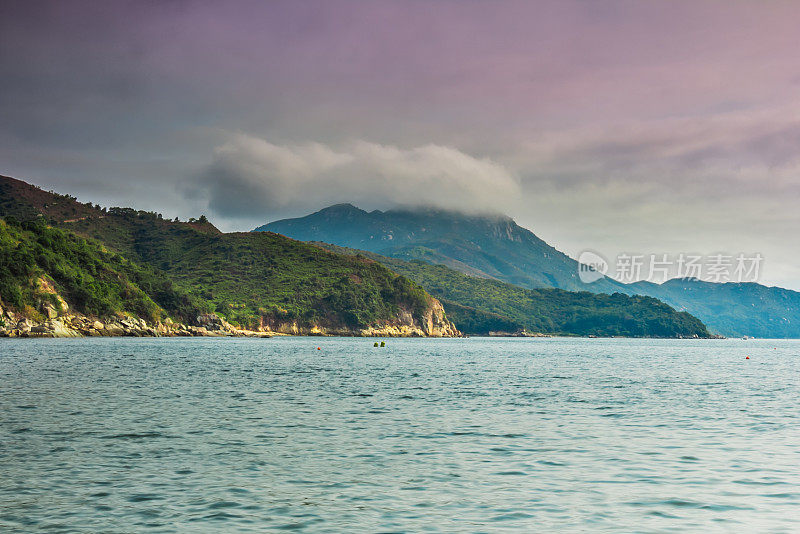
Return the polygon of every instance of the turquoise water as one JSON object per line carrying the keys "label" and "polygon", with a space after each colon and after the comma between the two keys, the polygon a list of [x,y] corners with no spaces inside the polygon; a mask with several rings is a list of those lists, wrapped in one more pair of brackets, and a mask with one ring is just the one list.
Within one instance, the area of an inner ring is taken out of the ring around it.
{"label": "turquoise water", "polygon": [[0,340],[0,531],[107,532],[239,532],[294,528],[313,532],[434,531],[639,531],[800,532],[800,341],[696,340],[516,339],[388,340],[386,349],[372,348],[373,340],[348,338],[200,339],[121,339]]}

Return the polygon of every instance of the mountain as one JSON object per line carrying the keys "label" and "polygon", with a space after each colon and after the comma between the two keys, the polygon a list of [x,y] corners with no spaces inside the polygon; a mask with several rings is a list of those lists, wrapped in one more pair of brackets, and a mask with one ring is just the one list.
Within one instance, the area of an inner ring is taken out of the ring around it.
{"label": "mountain", "polygon": [[546,243],[508,217],[465,214],[431,209],[407,209],[367,212],[348,204],[339,204],[303,217],[272,222],[256,229],[271,231],[301,240],[325,242],[372,252],[388,257],[407,260],[421,260],[434,264],[441,264],[475,277],[494,279],[529,289],[548,287],[608,294],[621,293],[655,297],[702,320],[712,332],[728,336],[773,337],[777,338],[800,337],[800,292],[752,283],[712,283],[695,280],[672,280],[659,285],[646,282],[626,284],[604,277],[590,284],[583,284],[577,276],[579,263]]}
{"label": "mountain", "polygon": [[431,209],[375,211],[367,212],[348,204],[338,204],[301,218],[280,220],[260,227],[255,231],[270,231],[303,241],[319,241],[408,260],[416,259],[444,265],[474,276],[497,279],[526,288],[553,287],[570,290],[590,290],[594,292],[618,292],[622,284],[606,278],[588,285],[581,282],[578,276],[578,262],[549,245],[528,230],[517,225],[511,218],[503,216],[471,216],[455,212]]}
{"label": "mountain", "polygon": [[800,338],[800,293],[777,287],[769,287],[755,283],[715,283],[692,279],[673,279],[659,285],[645,282],[631,284],[632,291],[642,294],[647,294],[663,301],[680,310],[685,310],[701,318],[710,329],[728,336],[746,336],[762,338]]}
{"label": "mountain", "polygon": [[449,317],[463,333],[483,335],[499,331],[514,332],[523,330],[536,333],[606,336],[688,337],[709,337],[709,332],[700,320],[686,312],[678,312],[668,305],[652,297],[568,291],[554,288],[526,289],[496,280],[474,277],[442,265],[436,265],[418,260],[409,261],[327,244],[317,243],[322,247],[344,254],[359,255],[380,262],[396,272],[414,280],[442,302]]}
{"label": "mountain", "polygon": [[[164,333],[230,332],[237,328],[290,333],[330,333],[346,335],[459,335],[441,303],[419,285],[371,258],[327,250],[270,232],[222,233],[203,217],[185,222],[166,220],[158,214],[126,208],[107,208],[77,202],[74,197],[45,191],[18,180],[0,176],[0,218],[9,235],[0,242],[1,315],[16,322],[16,333],[32,332],[29,320],[40,321],[45,334],[64,329],[92,334],[126,333],[137,336]],[[629,299],[623,295],[601,296],[544,290],[513,295],[519,288],[488,279],[469,277],[448,269],[460,278],[458,287],[436,289],[450,298],[447,308],[474,332],[526,330],[570,334],[643,336],[681,336],[704,335],[705,330],[697,320],[650,299]],[[480,291],[468,285],[477,280],[487,291],[505,293],[493,309],[484,309],[464,294]],[[183,321],[179,332],[170,325]]]}
{"label": "mountain", "polygon": [[35,320],[47,304],[37,286],[48,285],[70,306],[91,317],[110,318],[126,315],[153,322],[167,318],[197,322],[212,312],[239,328],[291,333],[332,333],[346,335],[458,335],[457,330],[446,318],[441,304],[416,284],[373,261],[337,254],[272,233],[222,233],[202,217],[188,222],[168,221],[158,214],[125,208],[102,208],[77,202],[74,197],[48,192],[9,177],[0,177],[0,217],[7,232],[0,244],[2,279],[0,298],[6,310]]}

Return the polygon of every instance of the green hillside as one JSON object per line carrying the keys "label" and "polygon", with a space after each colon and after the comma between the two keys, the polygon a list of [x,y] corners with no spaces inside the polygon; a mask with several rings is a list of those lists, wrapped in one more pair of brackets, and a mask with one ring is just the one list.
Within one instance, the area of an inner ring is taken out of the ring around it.
{"label": "green hillside", "polygon": [[614,293],[622,285],[606,277],[591,284],[583,284],[578,277],[578,262],[551,246],[528,230],[517,225],[511,218],[500,215],[472,215],[434,209],[401,209],[367,212],[349,204],[338,204],[301,218],[279,220],[259,227],[254,231],[271,231],[303,241],[319,241],[407,260],[421,260],[444,265],[471,275],[496,279],[527,288],[554,287],[570,290]]}
{"label": "green hillside", "polygon": [[669,306],[651,297],[629,296],[619,293],[609,295],[567,291],[549,288],[531,290],[493,280],[472,277],[442,265],[434,265],[421,261],[407,261],[325,244],[319,245],[341,253],[361,255],[382,263],[393,270],[410,278],[441,300],[450,318],[463,333],[485,334],[491,331],[510,331],[525,329],[531,332],[605,336],[708,337],[709,333],[701,321],[686,312],[678,312]]}
{"label": "green hillside", "polygon": [[631,285],[636,292],[653,296],[681,310],[685,310],[703,319],[710,330],[729,336],[748,336],[762,338],[800,338],[800,293],[778,287],[769,287],[755,283],[715,283],[692,279],[673,279],[661,284],[642,282]]}
{"label": "green hillside", "polygon": [[255,327],[272,322],[298,322],[304,325],[350,326],[360,328],[390,320],[398,314],[401,307],[412,310],[416,318],[420,319],[431,300],[420,287],[390,271],[378,263],[339,255],[271,233],[239,233],[225,234],[206,228],[160,220],[156,214],[122,210],[112,210],[104,219],[88,218],[64,225],[79,233],[91,236],[113,247],[128,257],[163,270],[173,280],[192,294],[211,304],[214,311],[242,326]]}
{"label": "green hillside", "polygon": [[[18,278],[8,284],[20,288],[19,298],[9,292],[16,305],[32,305],[31,284],[39,270],[58,284],[66,299],[91,316],[125,312],[151,318],[167,315],[188,320],[199,312],[215,312],[240,327],[275,329],[289,326],[291,331],[308,331],[319,328],[342,333],[400,324],[425,325],[447,335],[454,333],[433,295],[442,299],[447,314],[467,332],[478,334],[521,331],[574,335],[683,337],[709,335],[700,321],[651,298],[546,289],[525,289],[495,280],[464,275],[445,266],[378,256],[368,257],[343,250],[331,251],[269,232],[222,233],[202,217],[185,222],[166,220],[158,214],[126,208],[105,208],[77,202],[73,197],[46,192],[18,180],[0,177],[0,217],[24,221],[16,231],[24,233],[26,245],[24,262],[13,254],[21,254],[18,244],[7,244],[7,271]],[[18,273],[9,266],[13,263],[30,267],[25,273]]]}
{"label": "green hillside", "polygon": [[589,284],[582,283],[577,277],[579,262],[555,249],[509,218],[497,215],[475,215],[427,209],[411,209],[367,212],[347,204],[339,204],[303,217],[272,222],[257,229],[274,231],[303,241],[319,241],[377,253],[389,257],[444,265],[471,276],[495,279],[528,289],[536,289],[549,287],[608,294],[619,293],[654,297],[682,311],[687,311],[705,323],[713,333],[725,335],[785,338],[800,338],[800,293],[777,287],[768,287],[755,283],[711,283],[698,280],[671,280],[661,284],[642,282],[624,284],[606,277]]}
{"label": "green hillside", "polygon": [[[61,230],[43,229],[47,235],[59,235],[61,240],[79,239],[64,230],[104,245],[117,254],[115,261],[139,265],[148,272],[158,273],[154,278],[172,286],[188,299],[204,309],[215,312],[237,325],[250,328],[270,327],[289,324],[304,328],[320,327],[340,331],[361,329],[408,322],[408,313],[418,325],[429,319],[437,303],[419,286],[374,261],[340,255],[278,235],[267,233],[221,233],[202,217],[198,221],[182,222],[165,220],[158,214],[123,208],[102,209],[88,204],[79,204],[73,197],[46,192],[20,181],[3,177],[0,181],[0,216],[31,220],[42,217]],[[93,312],[106,312],[133,305],[114,298],[113,292],[94,295],[96,285],[85,285],[91,297],[112,303],[111,307],[89,309]],[[61,259],[51,262],[56,269]]]}
{"label": "green hillside", "polygon": [[41,218],[20,223],[11,215],[7,220],[0,219],[0,298],[4,304],[36,318],[45,304],[61,311],[64,303],[57,296],[61,296],[73,308],[85,315],[103,317],[127,313],[155,322],[170,316],[182,320],[190,319],[205,311],[207,307],[151,268],[131,262],[96,243],[59,229],[47,226]]}

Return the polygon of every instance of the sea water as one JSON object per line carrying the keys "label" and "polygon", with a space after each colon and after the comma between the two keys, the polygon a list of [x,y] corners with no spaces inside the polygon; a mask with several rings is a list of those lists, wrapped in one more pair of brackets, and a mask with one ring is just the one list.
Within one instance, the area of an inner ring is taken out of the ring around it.
{"label": "sea water", "polygon": [[710,532],[800,532],[800,342],[757,340],[503,339],[389,339],[385,348],[373,347],[373,338],[283,338],[263,339],[80,339],[0,340],[0,531],[102,532],[256,532],[280,528],[322,532],[519,531]]}

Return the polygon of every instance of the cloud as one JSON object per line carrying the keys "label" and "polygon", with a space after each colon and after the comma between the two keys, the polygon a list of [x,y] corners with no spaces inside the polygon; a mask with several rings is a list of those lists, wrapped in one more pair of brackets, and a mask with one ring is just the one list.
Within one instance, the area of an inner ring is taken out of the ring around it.
{"label": "cloud", "polygon": [[[3,9],[0,18],[0,65],[5,81],[0,96],[0,172],[106,205],[123,204],[185,218],[207,213],[224,230],[244,230],[272,218],[301,214],[334,202],[350,201],[368,208],[422,202],[447,207],[503,211],[568,253],[594,247],[608,256],[618,249],[643,252],[753,250],[764,252],[770,281],[800,288],[800,126],[798,2],[772,2],[755,9],[747,2],[653,2],[560,0],[483,2],[323,1],[310,2],[242,0],[234,11],[220,2],[61,2],[30,0]],[[248,132],[253,137],[224,134],[218,132]]]}
{"label": "cloud", "polygon": [[590,247],[611,258],[621,252],[636,253],[761,253],[766,257],[763,282],[795,286],[800,274],[795,252],[799,245],[800,213],[796,207],[800,197],[800,157],[796,149],[800,136],[796,104],[769,109],[741,110],[700,117],[620,123],[606,129],[578,128],[540,134],[508,158],[498,160],[517,171],[530,208],[527,213],[514,213],[518,220],[573,256]]}
{"label": "cloud", "polygon": [[257,137],[233,133],[226,142],[215,149],[213,161],[201,176],[200,185],[213,211],[225,217],[245,218],[292,210],[316,209],[339,202],[350,202],[366,208],[421,205],[475,212],[505,211],[519,196],[519,186],[514,174],[498,163],[486,158],[477,158],[451,147],[429,144],[408,149],[360,140],[337,147],[312,142],[301,144],[275,144]]}

